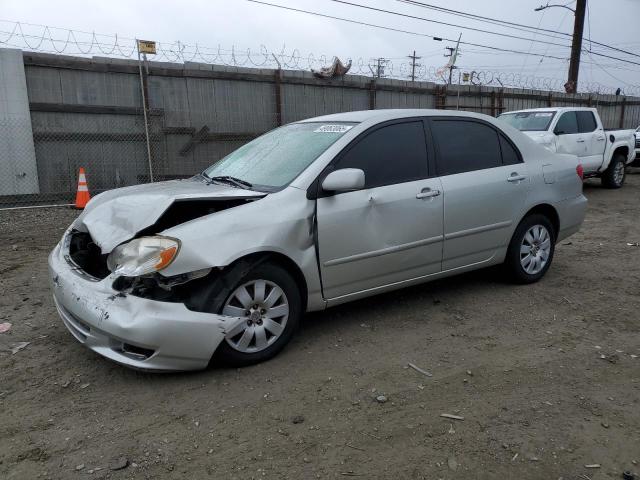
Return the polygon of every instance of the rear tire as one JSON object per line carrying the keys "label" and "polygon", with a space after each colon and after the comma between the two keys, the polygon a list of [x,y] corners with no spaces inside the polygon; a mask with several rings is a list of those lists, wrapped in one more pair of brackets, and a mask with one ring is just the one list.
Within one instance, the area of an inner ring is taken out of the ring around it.
{"label": "rear tire", "polygon": [[606,188],[615,189],[620,188],[623,186],[626,174],[625,171],[625,164],[626,158],[620,154],[616,154],[612,159],[610,164],[601,177],[601,183]]}
{"label": "rear tire", "polygon": [[514,283],[527,284],[536,282],[543,277],[551,265],[555,249],[556,232],[550,220],[542,214],[533,214],[524,218],[517,227],[510,242],[504,264],[507,274]]}
{"label": "rear tire", "polygon": [[300,291],[293,278],[286,269],[276,263],[265,261],[253,264],[240,261],[209,286],[200,309],[204,311],[245,318],[245,322],[228,332],[212,357],[213,361],[217,360],[229,366],[241,367],[263,362],[273,357],[283,349],[293,336],[299,325],[303,311]]}

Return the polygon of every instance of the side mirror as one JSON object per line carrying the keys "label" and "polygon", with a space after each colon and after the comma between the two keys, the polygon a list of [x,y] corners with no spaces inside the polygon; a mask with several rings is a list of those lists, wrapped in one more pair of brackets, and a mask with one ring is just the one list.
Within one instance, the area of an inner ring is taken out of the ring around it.
{"label": "side mirror", "polygon": [[356,190],[364,188],[365,184],[365,175],[362,169],[346,168],[330,172],[325,178],[322,183],[322,190],[329,192],[344,192]]}
{"label": "side mirror", "polygon": [[555,129],[554,132],[555,135],[563,135],[566,133],[563,130]]}

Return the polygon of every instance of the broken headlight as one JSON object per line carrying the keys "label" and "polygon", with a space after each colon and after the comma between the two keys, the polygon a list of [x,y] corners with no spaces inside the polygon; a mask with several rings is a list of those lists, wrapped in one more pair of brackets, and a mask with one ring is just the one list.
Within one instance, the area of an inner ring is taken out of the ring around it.
{"label": "broken headlight", "polygon": [[116,247],[107,258],[107,265],[110,271],[118,275],[132,277],[145,275],[162,270],[172,263],[178,252],[180,247],[180,241],[174,238],[159,236],[154,236],[150,237],[142,237]]}

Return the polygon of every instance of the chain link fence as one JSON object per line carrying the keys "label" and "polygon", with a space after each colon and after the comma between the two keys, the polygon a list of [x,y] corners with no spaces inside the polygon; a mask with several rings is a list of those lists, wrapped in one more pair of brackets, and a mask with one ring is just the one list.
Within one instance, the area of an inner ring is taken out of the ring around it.
{"label": "chain link fence", "polygon": [[[62,205],[72,203],[77,189],[78,171],[82,166],[86,171],[91,195],[113,188],[150,182],[150,175],[143,116],[139,115],[123,116],[33,112],[30,125],[8,119],[0,121],[0,132],[4,135],[12,131],[11,149],[0,156],[2,169],[0,180],[0,208],[39,205]],[[154,144],[151,152],[160,158],[160,149]]]}

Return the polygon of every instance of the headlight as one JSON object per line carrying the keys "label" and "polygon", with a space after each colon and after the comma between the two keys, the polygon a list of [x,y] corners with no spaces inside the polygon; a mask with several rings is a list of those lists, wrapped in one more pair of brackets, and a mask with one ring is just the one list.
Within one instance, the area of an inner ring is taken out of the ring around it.
{"label": "headlight", "polygon": [[180,241],[173,238],[158,236],[151,237],[142,237],[131,241],[115,248],[107,258],[107,265],[110,271],[118,275],[131,277],[144,275],[162,270],[172,263],[178,252],[180,247]]}

